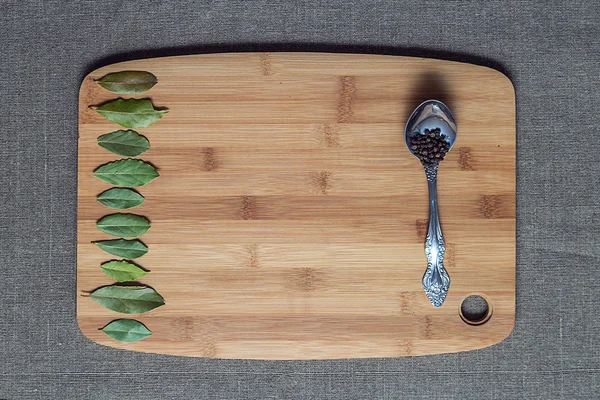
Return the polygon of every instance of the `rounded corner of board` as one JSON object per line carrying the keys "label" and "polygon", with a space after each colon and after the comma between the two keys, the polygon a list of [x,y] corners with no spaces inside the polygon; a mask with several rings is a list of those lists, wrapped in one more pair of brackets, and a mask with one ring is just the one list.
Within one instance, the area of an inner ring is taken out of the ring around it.
{"label": "rounded corner of board", "polygon": [[78,93],[80,99],[84,93],[84,91],[88,90],[88,88],[89,84],[94,82],[94,78],[93,78],[98,70],[97,68],[96,70],[92,71],[85,75],[80,84]]}
{"label": "rounded corner of board", "polygon": [[516,93],[514,84],[510,77],[504,72],[500,70],[496,69],[492,67],[484,67],[487,68],[501,83],[501,84],[505,86],[506,91],[511,93],[514,101],[515,93]]}
{"label": "rounded corner of board", "polygon": [[90,335],[88,330],[84,329],[84,327],[82,327],[82,323],[78,314],[76,317],[77,327],[81,335],[87,340],[99,345],[104,345],[96,340],[96,338],[95,338]]}

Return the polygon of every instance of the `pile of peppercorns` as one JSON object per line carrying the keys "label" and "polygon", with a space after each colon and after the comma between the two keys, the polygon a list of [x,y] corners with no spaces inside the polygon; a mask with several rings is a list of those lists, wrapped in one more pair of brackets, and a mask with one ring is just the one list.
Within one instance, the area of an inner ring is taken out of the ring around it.
{"label": "pile of peppercorns", "polygon": [[431,166],[436,164],[443,160],[450,148],[450,144],[442,134],[440,128],[436,128],[432,130],[426,129],[421,133],[417,133],[410,137],[410,142],[409,147],[411,152],[421,161],[424,166]]}

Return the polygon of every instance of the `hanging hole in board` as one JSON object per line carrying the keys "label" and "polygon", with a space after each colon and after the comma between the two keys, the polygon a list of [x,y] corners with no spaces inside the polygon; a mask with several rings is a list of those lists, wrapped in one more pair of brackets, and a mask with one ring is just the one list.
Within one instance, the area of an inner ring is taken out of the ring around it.
{"label": "hanging hole in board", "polygon": [[492,317],[492,304],[484,295],[474,294],[465,298],[461,303],[459,310],[460,318],[466,323],[470,325],[481,325],[487,322]]}

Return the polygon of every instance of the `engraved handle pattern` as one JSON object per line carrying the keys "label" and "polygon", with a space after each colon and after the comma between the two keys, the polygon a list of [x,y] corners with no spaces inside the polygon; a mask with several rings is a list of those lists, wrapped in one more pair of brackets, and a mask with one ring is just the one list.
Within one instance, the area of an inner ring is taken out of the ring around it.
{"label": "engraved handle pattern", "polygon": [[439,219],[437,193],[437,173],[438,165],[436,164],[425,168],[425,172],[427,177],[429,192],[429,201],[430,211],[428,231],[425,244],[425,252],[428,262],[427,269],[423,277],[422,283],[425,292],[432,305],[439,308],[443,303],[447,295],[450,283],[450,278],[443,265],[443,261],[445,252],[445,245]]}

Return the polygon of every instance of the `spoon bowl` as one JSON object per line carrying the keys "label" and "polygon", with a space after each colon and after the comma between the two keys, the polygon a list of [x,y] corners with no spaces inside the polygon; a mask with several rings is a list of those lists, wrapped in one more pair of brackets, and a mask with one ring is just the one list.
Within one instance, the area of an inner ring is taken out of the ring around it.
{"label": "spoon bowl", "polygon": [[426,129],[431,130],[438,128],[441,130],[441,134],[450,145],[450,151],[455,142],[457,134],[457,126],[454,118],[448,107],[440,101],[436,100],[427,100],[419,105],[412,113],[409,118],[405,127],[405,143],[410,152],[414,155],[413,151],[410,147],[410,143],[411,139],[414,135],[422,132]]}

